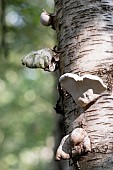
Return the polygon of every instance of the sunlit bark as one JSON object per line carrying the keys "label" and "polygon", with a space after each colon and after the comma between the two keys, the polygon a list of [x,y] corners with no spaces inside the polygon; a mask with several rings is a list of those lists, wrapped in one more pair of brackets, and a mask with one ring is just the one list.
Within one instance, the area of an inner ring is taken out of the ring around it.
{"label": "sunlit bark", "polygon": [[64,106],[64,123],[65,127],[66,135],[70,133],[74,128],[79,127],[84,128],[87,132],[91,140],[92,151],[88,155],[80,157],[83,159],[73,159],[74,164],[70,162],[70,169],[93,170],[112,170],[113,164],[113,92],[112,88],[113,72],[113,0],[101,0],[103,1],[95,0],[55,0],[55,12],[56,16],[55,21],[55,28],[57,33],[58,43],[58,50],[61,51],[60,60],[60,73],[61,75],[68,72],[75,73],[81,76],[88,74],[92,74],[101,77],[103,81],[106,85],[107,89],[96,102],[93,103],[89,106],[84,108],[84,109],[76,105],[74,101],[70,95],[65,95],[63,100]]}

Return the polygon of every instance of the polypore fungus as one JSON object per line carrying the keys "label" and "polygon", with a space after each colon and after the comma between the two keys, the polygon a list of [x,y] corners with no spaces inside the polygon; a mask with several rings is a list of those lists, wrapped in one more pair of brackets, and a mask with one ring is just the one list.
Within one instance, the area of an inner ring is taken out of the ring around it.
{"label": "polypore fungus", "polygon": [[91,145],[90,140],[88,136],[86,131],[82,128],[77,128],[73,130],[70,134],[65,136],[61,141],[56,153],[56,160],[67,159],[85,154],[86,154],[91,151]]}
{"label": "polypore fungus", "polygon": [[65,159],[63,160],[68,159],[70,158],[70,153],[71,153],[70,149],[71,149],[69,137],[69,135],[66,135],[66,137],[65,135],[61,141],[56,153],[56,158],[54,159],[58,160]]}
{"label": "polypore fungus", "polygon": [[91,145],[90,140],[88,136],[86,131],[82,128],[77,128],[73,130],[70,136],[70,139],[72,147],[72,157],[86,153],[87,153],[91,151]]}
{"label": "polypore fungus", "polygon": [[44,48],[46,49],[37,50],[39,51],[34,51],[30,53],[22,59],[22,64],[25,65],[30,68],[41,68],[45,70],[46,71],[55,71],[57,69],[58,65],[58,56],[57,58],[55,52],[48,48]]}
{"label": "polypore fungus", "polygon": [[42,25],[46,26],[50,26],[51,24],[51,18],[50,14],[45,11],[43,12],[42,12],[40,17],[40,21],[42,24]]}
{"label": "polypore fungus", "polygon": [[107,86],[103,83],[102,79],[95,75],[93,75],[87,74],[81,77],[76,74],[68,73],[66,73],[60,77],[59,81],[61,84],[62,89],[66,90],[67,92],[71,94],[76,103],[77,104],[82,107],[84,107],[90,103],[91,102],[96,100],[101,94],[103,92],[107,89]]}

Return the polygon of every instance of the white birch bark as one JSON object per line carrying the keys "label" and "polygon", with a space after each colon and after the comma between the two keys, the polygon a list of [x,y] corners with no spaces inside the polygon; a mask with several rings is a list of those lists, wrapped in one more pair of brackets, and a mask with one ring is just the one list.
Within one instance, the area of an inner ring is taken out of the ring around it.
{"label": "white birch bark", "polygon": [[[70,169],[93,170],[113,170],[113,92],[112,88],[113,76],[113,0],[55,0],[55,28],[57,33],[58,45],[58,50],[61,51],[60,60],[60,74],[69,73],[75,73],[81,76],[87,74],[91,74],[96,75],[102,78],[103,82],[107,85],[107,91],[105,91],[99,99],[88,107],[84,108],[84,109],[76,105],[74,101],[70,95],[65,96],[63,101],[64,105],[64,120],[66,135],[70,133],[74,128],[79,127],[84,128],[87,132],[91,140],[92,152],[85,156],[81,156],[81,159],[75,160],[74,164],[70,164]],[[79,165],[77,169],[76,161],[78,161]]]}

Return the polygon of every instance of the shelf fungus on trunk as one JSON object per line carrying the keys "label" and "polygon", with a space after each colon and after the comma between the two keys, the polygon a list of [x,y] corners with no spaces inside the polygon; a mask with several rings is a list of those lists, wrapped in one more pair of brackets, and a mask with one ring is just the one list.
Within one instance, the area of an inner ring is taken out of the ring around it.
{"label": "shelf fungus on trunk", "polygon": [[46,26],[50,26],[51,24],[51,18],[50,14],[46,11],[45,10],[41,13],[40,17],[40,21],[42,24],[42,25]]}
{"label": "shelf fungus on trunk", "polygon": [[102,79],[95,75],[87,74],[81,77],[76,74],[70,73],[66,73],[60,77],[59,81],[61,84],[62,89],[67,91],[70,95],[71,94],[77,105],[81,106],[79,107],[84,107],[88,105],[90,103],[96,100],[102,93],[103,92],[107,89],[107,86],[104,84]]}
{"label": "shelf fungus on trunk", "polygon": [[68,135],[66,135],[66,137],[65,135],[61,141],[56,153],[56,158],[54,159],[58,160],[65,159],[63,160],[68,159],[70,158],[71,150],[70,140],[70,136]]}
{"label": "shelf fungus on trunk", "polygon": [[82,128],[77,128],[73,130],[70,136],[70,140],[72,148],[72,157],[75,157],[81,155],[88,154],[86,153],[91,152],[91,145],[90,138],[88,136],[87,132]]}
{"label": "shelf fungus on trunk", "polygon": [[42,25],[47,26],[52,26],[52,29],[55,29],[54,24],[54,20],[55,14],[53,13],[49,13],[46,11],[44,9],[40,16],[40,21]]}
{"label": "shelf fungus on trunk", "polygon": [[61,141],[56,153],[56,160],[67,159],[68,159],[84,155],[88,153],[89,152],[91,152],[91,145],[90,138],[88,136],[86,131],[82,128],[78,128],[74,129],[69,135],[64,136],[64,137]]}
{"label": "shelf fungus on trunk", "polygon": [[48,48],[46,48],[36,51],[34,51],[30,53],[22,59],[22,64],[25,65],[30,68],[41,68],[45,70],[45,71],[49,71],[52,72],[58,69],[58,67],[59,57],[57,53],[56,53],[52,50]]}

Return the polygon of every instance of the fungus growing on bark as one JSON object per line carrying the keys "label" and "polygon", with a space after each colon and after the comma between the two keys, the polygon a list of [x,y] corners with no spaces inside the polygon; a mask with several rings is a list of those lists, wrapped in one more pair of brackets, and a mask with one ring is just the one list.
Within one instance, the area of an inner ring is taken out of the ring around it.
{"label": "fungus growing on bark", "polygon": [[49,13],[44,10],[45,11],[41,13],[40,17],[40,21],[42,24],[42,25],[46,26],[50,26],[51,24],[51,17]]}
{"label": "fungus growing on bark", "polygon": [[86,153],[91,152],[91,145],[90,140],[88,136],[86,131],[82,128],[77,128],[73,130],[70,136],[70,139],[72,147],[72,157]]}
{"label": "fungus growing on bark", "polygon": [[46,26],[50,26],[51,24],[51,28],[55,30],[55,28],[54,23],[55,23],[54,19],[56,14],[54,13],[48,13],[47,11],[43,10],[44,12],[41,13],[40,17],[40,21],[42,25]]}
{"label": "fungus growing on bark", "polygon": [[70,144],[70,140],[69,137],[70,139],[69,135],[65,135],[67,136],[64,136],[60,143],[60,144],[57,150],[55,159],[59,161],[60,160],[62,159],[65,160],[70,158],[71,148]]}
{"label": "fungus growing on bark", "polygon": [[70,134],[65,136],[61,141],[56,153],[56,160],[67,159],[85,154],[86,154],[91,151],[91,145],[90,140],[88,136],[86,131],[82,128],[77,128],[73,130]]}
{"label": "fungus growing on bark", "polygon": [[41,68],[45,70],[46,71],[51,71],[49,72],[55,71],[58,67],[58,63],[59,59],[57,54],[52,50],[48,48],[44,48],[46,49],[37,50],[39,51],[34,51],[30,53],[22,59],[22,64],[25,65],[30,68]]}
{"label": "fungus growing on bark", "polygon": [[66,73],[60,77],[59,81],[61,84],[62,89],[66,90],[67,92],[71,94],[76,103],[77,104],[82,107],[84,107],[93,101],[95,101],[101,94],[103,92],[107,89],[107,86],[103,83],[102,79],[95,75],[93,75],[87,74],[81,77],[76,74],[68,73]]}

